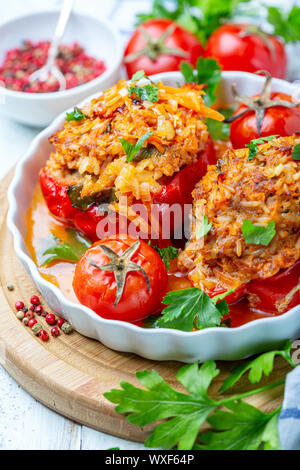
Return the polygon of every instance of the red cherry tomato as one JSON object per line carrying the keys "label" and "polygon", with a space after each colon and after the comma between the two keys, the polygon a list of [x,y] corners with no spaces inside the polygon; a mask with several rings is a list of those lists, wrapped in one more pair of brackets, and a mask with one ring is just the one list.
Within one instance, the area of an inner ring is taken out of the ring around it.
{"label": "red cherry tomato", "polygon": [[[145,22],[136,29],[129,40],[124,53],[125,63],[128,77],[131,78],[133,74],[139,70],[144,70],[146,75],[150,75],[164,72],[180,70],[180,65],[183,59],[195,66],[198,57],[204,55],[204,49],[196,36],[172,21],[167,19],[152,19]],[[165,32],[167,36],[161,43],[157,41]],[[176,50],[180,50],[182,54],[176,54]],[[152,41],[147,40],[145,36],[150,37]],[[146,33],[142,34],[141,27]],[[139,56],[140,50],[144,52]],[[135,59],[133,55],[136,55]]]}
{"label": "red cherry tomato", "polygon": [[216,58],[223,70],[236,70],[254,73],[259,70],[267,70],[273,77],[284,78],[287,70],[287,59],[283,43],[276,37],[269,35],[253,32],[253,27],[245,24],[240,25],[230,24],[222,26],[215,30],[208,40],[205,55]]}
{"label": "red cherry tomato", "polygon": [[125,285],[119,304],[115,305],[117,286],[114,273],[98,269],[91,265],[86,256],[100,267],[111,262],[99,244],[105,245],[120,255],[136,242],[134,238],[124,235],[118,235],[96,242],[79,261],[76,267],[73,282],[74,292],[81,303],[96,312],[99,316],[110,319],[134,322],[143,319],[152,314],[160,313],[161,307],[161,301],[167,290],[167,272],[164,264],[157,252],[140,239],[140,246],[130,259],[143,268],[149,280],[150,288],[148,292],[146,279],[141,271],[129,271],[126,276]]}
{"label": "red cherry tomato", "polygon": [[[264,118],[262,122],[261,132],[261,136],[264,137],[272,135],[289,136],[294,134],[300,131],[300,107],[291,108],[280,106],[266,109]],[[230,129],[230,139],[234,148],[242,148],[252,140],[259,137],[257,126],[256,115],[254,111],[249,111],[243,116],[232,122]],[[272,92],[269,98],[273,101],[282,100],[290,102],[293,102],[293,98],[289,95],[279,92]],[[248,108],[244,105],[240,105],[234,114],[235,115],[240,114]]]}

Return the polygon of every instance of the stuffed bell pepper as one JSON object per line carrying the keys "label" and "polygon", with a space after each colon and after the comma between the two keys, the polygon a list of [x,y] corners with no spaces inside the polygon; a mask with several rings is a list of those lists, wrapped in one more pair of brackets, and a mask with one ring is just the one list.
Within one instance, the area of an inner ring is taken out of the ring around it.
{"label": "stuffed bell pepper", "polygon": [[211,297],[232,290],[225,300],[231,304],[245,295],[251,308],[274,314],[280,314],[300,303],[300,139],[300,135],[291,137],[271,138],[269,142],[249,149],[228,150],[216,165],[209,166],[207,173],[197,185],[194,191],[193,224],[192,239],[180,256],[180,269],[189,271],[189,278],[193,285],[206,291]]}
{"label": "stuffed bell pepper", "polygon": [[[170,233],[164,238],[161,232],[161,220],[168,216],[169,205],[176,204],[182,206],[192,201],[191,193],[196,183],[205,173],[208,165],[216,162],[214,147],[204,121],[207,117],[222,121],[224,116],[204,105],[202,87],[195,84],[188,84],[178,88],[157,84],[146,78],[142,72],[138,72],[130,83],[123,80],[83,107],[67,114],[65,126],[49,139],[54,147],[47,164],[40,172],[40,185],[49,209],[57,218],[79,230],[93,241],[123,231],[132,221],[138,228],[139,237],[146,239],[157,239],[159,245],[167,245],[177,227],[183,224],[182,217],[171,217]],[[135,203],[141,203],[146,210],[147,217],[135,210]],[[151,208],[154,204],[158,207],[154,231]],[[116,222],[108,228],[110,218]]]}

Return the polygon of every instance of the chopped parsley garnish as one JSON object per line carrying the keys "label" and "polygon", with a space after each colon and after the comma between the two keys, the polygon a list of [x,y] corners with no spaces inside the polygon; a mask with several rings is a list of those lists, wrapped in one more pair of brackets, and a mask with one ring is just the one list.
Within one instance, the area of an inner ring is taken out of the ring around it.
{"label": "chopped parsley garnish", "polygon": [[164,263],[167,270],[168,271],[169,271],[170,265],[170,260],[175,259],[178,257],[179,250],[173,246],[169,246],[165,248],[159,248],[158,246],[154,245],[153,246],[151,242],[147,243],[157,252],[162,259]]}
{"label": "chopped parsley garnish", "polygon": [[245,146],[249,148],[249,154],[247,160],[247,161],[251,161],[255,158],[258,153],[258,145],[261,144],[268,142],[280,136],[278,135],[270,135],[272,136],[263,137],[251,140],[250,143]]}
{"label": "chopped parsley garnish", "polygon": [[53,261],[63,261],[78,262],[81,257],[88,249],[92,245],[91,241],[87,238],[81,235],[72,228],[67,228],[66,230],[68,237],[68,241],[63,241],[56,236],[52,234],[53,240],[53,244],[46,250],[42,254],[43,258],[41,264],[41,265],[45,265],[49,264]]}
{"label": "chopped parsley garnish", "polygon": [[178,329],[184,331],[190,331],[194,328],[201,329],[220,326],[221,322],[223,316],[229,314],[229,308],[224,298],[232,292],[232,290],[228,291],[211,299],[208,294],[198,288],[189,288],[176,291],[171,291],[164,297],[163,302],[167,307],[162,311],[162,315],[157,322],[157,327],[164,328]]}
{"label": "chopped parsley garnish", "polygon": [[142,102],[143,101],[149,101],[154,102],[158,101],[158,87],[155,85],[149,84],[145,84],[147,85],[130,87],[129,90],[129,95],[136,94]]}
{"label": "chopped parsley garnish", "polygon": [[208,220],[207,216],[203,215],[201,224],[197,226],[196,231],[196,238],[199,239],[205,236],[210,231],[212,227],[212,223]]}
{"label": "chopped parsley garnish", "polygon": [[149,131],[143,135],[137,142],[135,145],[132,144],[126,140],[127,139],[121,138],[119,139],[127,157],[127,162],[132,162],[134,159],[136,155],[142,147],[147,139],[152,135],[152,131]]}
{"label": "chopped parsley garnish", "polygon": [[293,159],[298,161],[299,159],[300,161],[300,144],[296,144],[294,148],[292,153],[292,157]]}
{"label": "chopped parsley garnish", "polygon": [[246,244],[260,244],[266,246],[270,245],[269,244],[276,234],[276,226],[275,221],[271,221],[266,227],[252,224],[250,220],[244,219],[242,227],[242,231]]}
{"label": "chopped parsley garnish", "polygon": [[209,106],[215,102],[216,98],[216,90],[219,83],[221,79],[221,70],[219,65],[215,59],[199,57],[196,64],[196,69],[194,70],[192,66],[188,63],[183,61],[181,64],[181,72],[184,78],[186,83],[195,82],[198,84],[206,84],[207,86],[204,91],[206,92],[204,99],[206,105]]}
{"label": "chopped parsley garnish", "polygon": [[74,107],[74,111],[69,113],[66,113],[66,121],[79,121],[85,118],[86,116],[78,107]]}
{"label": "chopped parsley garnish", "polygon": [[148,77],[146,76],[144,71],[140,70],[134,74],[131,80],[131,82],[137,82],[144,78],[151,82],[145,85],[137,86],[130,86],[129,89],[129,96],[132,96],[133,94],[137,95],[140,100],[143,101],[149,101],[154,102],[158,101],[159,97],[158,96],[158,88],[156,84]]}

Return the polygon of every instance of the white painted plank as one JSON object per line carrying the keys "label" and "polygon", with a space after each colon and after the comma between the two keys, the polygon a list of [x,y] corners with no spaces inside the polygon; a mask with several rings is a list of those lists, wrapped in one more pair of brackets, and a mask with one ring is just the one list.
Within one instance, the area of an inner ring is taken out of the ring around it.
{"label": "white painted plank", "polygon": [[0,368],[0,449],[11,450],[79,450],[81,439],[81,426],[76,424],[47,408],[38,402],[20,387],[8,374],[1,366]]}
{"label": "white painted plank", "polygon": [[106,450],[110,448],[118,447],[122,450],[146,450],[143,444],[139,443],[118,438],[105,433],[101,433],[85,426],[82,426],[81,445],[81,450]]}

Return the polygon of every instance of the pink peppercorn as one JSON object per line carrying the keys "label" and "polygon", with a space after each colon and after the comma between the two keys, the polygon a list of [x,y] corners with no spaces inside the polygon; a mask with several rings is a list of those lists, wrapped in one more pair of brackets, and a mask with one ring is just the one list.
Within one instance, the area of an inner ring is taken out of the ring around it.
{"label": "pink peppercorn", "polygon": [[60,331],[59,331],[58,327],[53,327],[51,330],[51,335],[54,337],[58,337],[60,335]]}
{"label": "pink peppercorn", "polygon": [[33,312],[29,310],[25,315],[28,319],[29,320],[34,318],[34,314]]}
{"label": "pink peppercorn", "polygon": [[45,330],[41,330],[39,333],[40,340],[41,338],[42,340],[43,341],[47,341],[49,339],[49,335]]}
{"label": "pink peppercorn", "polygon": [[22,310],[24,307],[24,303],[21,301],[17,301],[15,304],[16,311],[17,310]]}
{"label": "pink peppercorn", "polygon": [[39,305],[35,307],[35,312],[37,315],[41,315],[42,314],[44,310],[42,306],[43,305]]}
{"label": "pink peppercorn", "polygon": [[40,305],[40,300],[38,296],[34,295],[33,295],[30,300],[31,304],[35,306]]}
{"label": "pink peppercorn", "polygon": [[63,318],[59,318],[57,321],[57,325],[60,329],[65,320]]}
{"label": "pink peppercorn", "polygon": [[28,321],[28,325],[31,329],[37,322],[37,320],[34,318],[33,318]]}
{"label": "pink peppercorn", "polygon": [[52,313],[48,313],[45,318],[46,322],[50,325],[54,325],[56,322],[56,318],[54,314]]}

